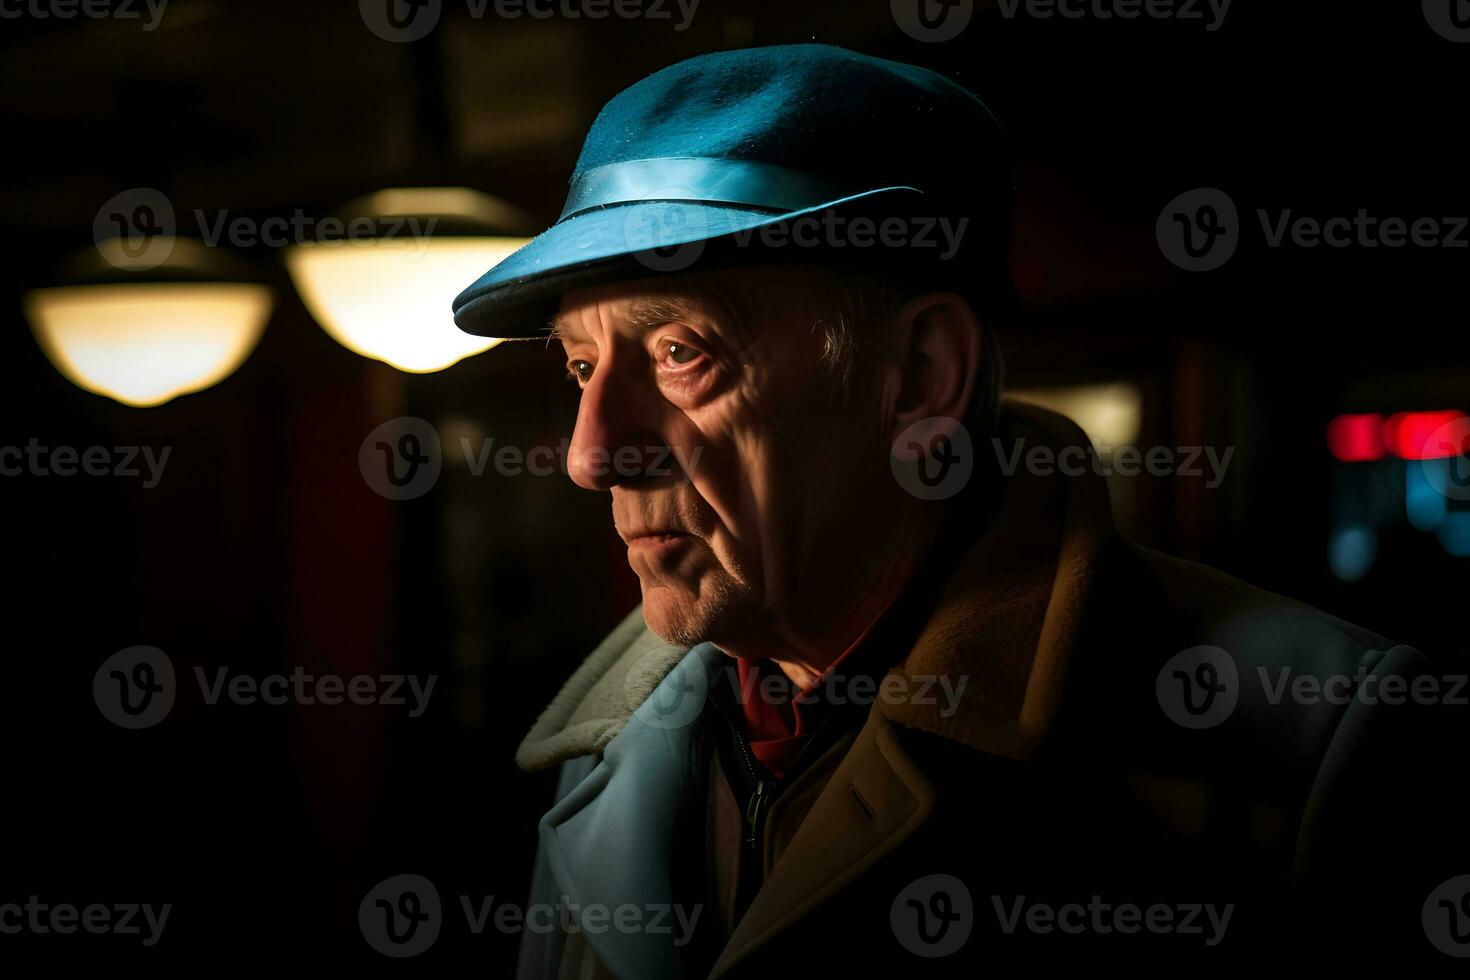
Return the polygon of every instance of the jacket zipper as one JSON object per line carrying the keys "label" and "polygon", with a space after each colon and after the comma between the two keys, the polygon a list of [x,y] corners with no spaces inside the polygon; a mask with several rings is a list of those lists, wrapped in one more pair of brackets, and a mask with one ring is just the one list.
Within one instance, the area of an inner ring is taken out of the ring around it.
{"label": "jacket zipper", "polygon": [[758,779],[754,787],[747,806],[745,815],[748,828],[744,843],[748,850],[755,851],[759,837],[759,824],[763,809],[763,803],[766,798],[766,785],[764,781]]}
{"label": "jacket zipper", "polygon": [[[763,876],[758,869],[762,823],[769,805],[779,787],[777,781],[763,779],[740,724],[727,716],[739,751],[740,760],[752,787],[744,809],[745,831],[742,847],[744,855],[739,864],[737,891],[737,915],[742,915],[760,886]],[[793,761],[793,769],[810,751],[829,722],[825,717]]]}
{"label": "jacket zipper", "polygon": [[756,850],[759,840],[760,823],[770,787],[766,781],[758,775],[758,771],[744,735],[736,727],[735,736],[747,774],[753,783],[753,787],[745,808],[746,832],[744,842],[746,849],[752,852]]}

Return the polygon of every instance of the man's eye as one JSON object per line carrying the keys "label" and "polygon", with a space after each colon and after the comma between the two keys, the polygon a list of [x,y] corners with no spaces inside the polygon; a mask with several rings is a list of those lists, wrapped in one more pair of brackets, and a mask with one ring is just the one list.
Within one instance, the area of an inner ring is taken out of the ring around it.
{"label": "man's eye", "polygon": [[575,381],[580,385],[585,385],[590,378],[594,366],[587,360],[575,360],[568,363],[568,377]]}
{"label": "man's eye", "polygon": [[687,364],[698,358],[701,352],[695,348],[675,341],[666,341],[665,350],[670,361],[677,364]]}

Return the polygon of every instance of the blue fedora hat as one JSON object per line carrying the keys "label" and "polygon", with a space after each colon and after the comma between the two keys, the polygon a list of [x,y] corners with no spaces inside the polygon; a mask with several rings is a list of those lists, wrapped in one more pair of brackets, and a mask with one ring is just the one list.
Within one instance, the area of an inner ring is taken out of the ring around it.
{"label": "blue fedora hat", "polygon": [[[468,334],[513,339],[543,337],[562,293],[569,288],[710,266],[790,259],[871,262],[889,271],[944,264],[948,283],[975,293],[1003,280],[1011,217],[1012,185],[1002,134],[991,112],[970,92],[933,71],[825,45],[804,44],[755,48],[703,55],[663,69],[618,94],[599,113],[585,141],[561,216],[553,226],[483,275],[454,299],[455,322]],[[939,222],[964,233],[943,250],[932,240]],[[796,234],[799,221],[827,220],[827,233]],[[851,227],[851,238],[834,239],[833,228]],[[892,234],[873,235],[881,221]],[[832,225],[833,215],[853,224]]]}

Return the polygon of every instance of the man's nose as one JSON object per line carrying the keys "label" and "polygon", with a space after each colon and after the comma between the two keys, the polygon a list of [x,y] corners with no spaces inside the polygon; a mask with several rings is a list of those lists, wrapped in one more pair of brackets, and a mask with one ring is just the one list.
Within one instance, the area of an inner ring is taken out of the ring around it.
{"label": "man's nose", "polygon": [[582,392],[575,428],[568,451],[567,472],[577,485],[590,490],[609,490],[614,486],[659,475],[658,467],[671,465],[671,455],[663,449],[663,439],[657,434],[655,398],[611,372],[595,373]]}

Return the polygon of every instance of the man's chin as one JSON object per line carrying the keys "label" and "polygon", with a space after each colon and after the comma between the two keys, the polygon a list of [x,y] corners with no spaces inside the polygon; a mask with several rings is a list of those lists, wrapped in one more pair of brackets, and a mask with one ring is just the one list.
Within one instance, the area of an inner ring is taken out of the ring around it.
{"label": "man's chin", "polygon": [[666,582],[651,584],[645,579],[642,586],[644,620],[651,631],[666,642],[681,646],[691,647],[702,641],[707,633],[706,624],[707,616],[701,612],[699,598],[685,586]]}
{"label": "man's chin", "polygon": [[666,642],[680,646],[691,647],[706,641],[720,642],[722,637],[729,635],[739,618],[742,605],[738,590],[729,587],[707,586],[697,591],[681,581],[652,583],[645,579],[642,583],[643,617],[650,630]]}

